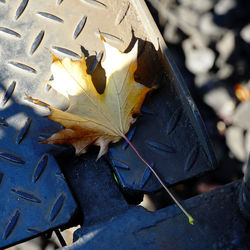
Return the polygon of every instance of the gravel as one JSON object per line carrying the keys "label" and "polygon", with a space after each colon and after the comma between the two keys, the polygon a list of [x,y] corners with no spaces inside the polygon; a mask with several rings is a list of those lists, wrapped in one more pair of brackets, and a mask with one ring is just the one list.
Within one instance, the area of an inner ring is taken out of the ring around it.
{"label": "gravel", "polygon": [[[201,112],[206,125],[213,122],[215,128],[218,121],[226,125],[223,135],[219,130],[212,132],[211,136],[218,133],[217,138],[213,138],[216,148],[220,147],[223,148],[227,146],[226,155],[221,155],[218,159],[219,164],[223,164],[225,157],[228,161],[237,160],[242,162],[241,167],[246,160],[249,149],[250,98],[250,73],[249,69],[250,55],[250,20],[249,16],[250,8],[250,2],[241,0],[147,0],[158,13],[158,18],[160,21],[160,29],[164,30],[163,34],[169,48],[172,50],[181,71]],[[238,99],[235,90],[238,85],[241,85],[245,92],[243,95],[246,99]]]}

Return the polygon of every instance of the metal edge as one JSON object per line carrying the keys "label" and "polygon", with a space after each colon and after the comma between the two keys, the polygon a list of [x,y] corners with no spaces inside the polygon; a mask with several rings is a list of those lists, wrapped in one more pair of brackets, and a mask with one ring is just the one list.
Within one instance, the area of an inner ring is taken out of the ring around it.
{"label": "metal edge", "polygon": [[173,60],[171,55],[165,42],[151,14],[144,0],[129,0],[133,5],[136,12],[140,18],[143,26],[151,41],[154,45],[156,50],[161,50],[162,59],[161,57],[165,70],[169,66],[171,70],[174,77],[175,82],[179,92],[183,97],[184,103],[188,108],[187,110],[191,119],[193,125],[198,136],[201,138],[203,147],[206,151],[206,154],[210,162],[212,167],[215,168],[216,163],[217,163],[214,151],[207,132],[204,123],[196,106],[185,83],[181,74],[178,68]]}

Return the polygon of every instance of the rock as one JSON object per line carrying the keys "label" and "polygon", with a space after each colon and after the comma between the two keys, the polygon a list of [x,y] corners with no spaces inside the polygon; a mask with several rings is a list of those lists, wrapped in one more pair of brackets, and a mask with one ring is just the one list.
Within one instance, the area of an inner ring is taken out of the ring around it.
{"label": "rock", "polygon": [[208,72],[212,67],[214,63],[215,56],[212,50],[207,48],[202,48],[200,49],[195,49],[189,52],[188,53],[186,59],[186,65],[187,67],[192,73],[197,74]]}
{"label": "rock", "polygon": [[194,10],[199,12],[200,13],[208,12],[210,10],[214,7],[214,1],[212,0],[179,0],[179,3],[183,5],[193,9]]}
{"label": "rock", "polygon": [[207,72],[213,67],[215,56],[214,52],[210,49],[206,47],[196,47],[195,42],[191,39],[186,39],[183,43],[183,48],[186,58],[185,63],[188,70],[194,74],[199,74]]}
{"label": "rock", "polygon": [[206,104],[213,108],[216,113],[225,121],[228,123],[230,123],[232,121],[232,117],[235,109],[235,102],[229,94],[226,88],[224,87],[220,87],[207,92],[204,96],[204,100]]}
{"label": "rock", "polygon": [[166,24],[165,26],[163,35],[166,41],[171,43],[176,44],[180,43],[180,42],[182,39],[182,37],[179,31],[178,30],[177,26],[170,23]]}
{"label": "rock", "polygon": [[204,14],[200,19],[199,27],[201,32],[202,33],[207,36],[208,36],[212,39],[216,40],[222,36],[224,34],[225,30],[225,29],[218,26],[214,23],[213,18],[213,14],[209,12],[209,13]]}
{"label": "rock", "polygon": [[241,37],[246,43],[250,43],[250,24],[247,25],[242,29],[240,33]]}
{"label": "rock", "polygon": [[245,129],[250,129],[250,101],[244,101],[246,102],[242,102],[238,105],[233,117],[233,123],[238,126]]}
{"label": "rock", "polygon": [[197,12],[189,8],[183,6],[179,6],[177,9],[177,14],[180,22],[184,22],[185,24],[193,26],[197,26],[199,22],[199,16]]}
{"label": "rock", "polygon": [[236,126],[231,126],[227,129],[226,134],[226,143],[230,150],[237,159],[243,162],[247,160],[247,154],[244,141],[245,141],[244,136],[244,129],[241,128]]}
{"label": "rock", "polygon": [[170,20],[169,19],[168,17],[169,9],[167,7],[168,3],[166,1],[150,0],[149,2],[155,10],[158,15],[159,21],[161,26],[163,26],[167,23],[165,22]]}
{"label": "rock", "polygon": [[250,149],[250,130],[249,128],[245,134],[245,143],[246,153],[247,151],[249,155]]}
{"label": "rock", "polygon": [[222,15],[226,14],[229,10],[233,9],[236,5],[236,1],[234,0],[219,0],[215,6],[214,7],[214,12],[218,15]]}
{"label": "rock", "polygon": [[200,74],[195,76],[194,81],[195,81],[195,85],[199,88],[204,88],[202,87],[206,88],[206,84],[207,85],[215,84],[217,82],[217,78],[215,74],[209,73],[203,73],[205,74]]}
{"label": "rock", "polygon": [[227,60],[232,53],[235,47],[235,35],[233,31],[230,30],[226,32],[216,45],[216,49],[219,53],[219,57],[218,60],[220,60],[224,62]]}
{"label": "rock", "polygon": [[234,69],[232,65],[228,64],[223,64],[217,72],[216,75],[220,80],[229,78],[232,74]]}
{"label": "rock", "polygon": [[215,63],[219,70],[217,73],[217,74],[220,79],[224,79],[230,76],[234,70],[232,66],[228,64],[226,64],[227,61],[232,54],[235,49],[235,35],[233,31],[229,30],[223,35],[223,36],[216,44],[216,50],[218,51],[219,55]]}

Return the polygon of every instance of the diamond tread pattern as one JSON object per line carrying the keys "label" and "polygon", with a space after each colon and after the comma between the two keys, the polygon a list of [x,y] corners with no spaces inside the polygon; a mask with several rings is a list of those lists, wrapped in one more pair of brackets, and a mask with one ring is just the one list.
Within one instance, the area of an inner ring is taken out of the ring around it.
{"label": "diamond tread pattern", "polygon": [[[89,0],[79,0],[75,1],[57,0],[44,1],[36,0],[7,1],[1,0],[0,5],[0,136],[1,140],[0,151],[0,188],[1,192],[5,189],[0,205],[2,211],[6,211],[6,215],[1,218],[0,247],[20,241],[39,233],[66,223],[75,209],[75,204],[57,165],[52,156],[46,153],[56,154],[62,151],[63,147],[39,144],[36,142],[56,132],[60,128],[58,124],[43,118],[47,110],[29,103],[25,99],[26,93],[45,102],[62,109],[68,105],[67,100],[55,91],[47,88],[47,83],[51,76],[50,70],[51,58],[49,50],[59,57],[69,57],[73,59],[79,59],[83,53],[95,57],[104,49],[99,37],[99,29],[107,41],[121,50],[125,50],[133,37],[132,26],[135,35],[143,40],[149,40],[133,6],[129,1]],[[155,91],[146,102],[142,111],[143,115],[131,130],[128,135],[137,148],[169,185],[176,183],[213,169],[209,152],[197,132],[197,121],[194,117],[195,107],[191,100],[182,101],[186,96],[180,96],[173,74],[165,74],[161,88]],[[121,142],[110,149],[110,162],[123,188],[148,192],[152,192],[160,188],[159,184],[126,144]],[[40,224],[28,226],[24,216],[26,210],[33,214],[38,214]],[[192,105],[193,113],[186,112]],[[43,212],[37,212],[39,207],[43,207]],[[188,109],[186,103],[191,103]],[[7,179],[11,180],[5,185]]]}
{"label": "diamond tread pattern", "polygon": [[[49,70],[44,66],[41,49],[46,40],[46,24],[33,21],[44,13],[38,11],[38,1],[0,1],[0,63],[1,67],[0,74],[0,136],[1,140],[0,147],[0,209],[1,213],[0,224],[0,248],[15,244],[19,242],[68,223],[74,214],[77,207],[58,165],[54,158],[49,152],[55,153],[59,148],[36,143],[55,129],[59,129],[57,125],[41,117],[42,110],[35,110],[25,99],[25,93],[34,94],[45,91],[43,86]],[[44,17],[53,22],[60,20],[51,14]],[[32,11],[36,2],[36,11]],[[45,5],[40,3],[40,8]]]}

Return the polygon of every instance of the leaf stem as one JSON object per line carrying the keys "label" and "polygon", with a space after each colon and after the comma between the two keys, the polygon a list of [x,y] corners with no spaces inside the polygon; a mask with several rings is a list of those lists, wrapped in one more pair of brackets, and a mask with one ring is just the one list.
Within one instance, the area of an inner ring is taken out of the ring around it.
{"label": "leaf stem", "polygon": [[194,224],[194,220],[192,216],[188,213],[174,196],[170,191],[165,184],[161,179],[157,173],[155,171],[150,165],[150,164],[145,161],[147,160],[145,160],[134,146],[130,140],[128,139],[126,135],[122,134],[123,139],[128,143],[137,155],[142,161],[151,171],[152,172],[163,187],[176,204],[182,211],[187,217],[189,221],[189,223],[193,225]]}

